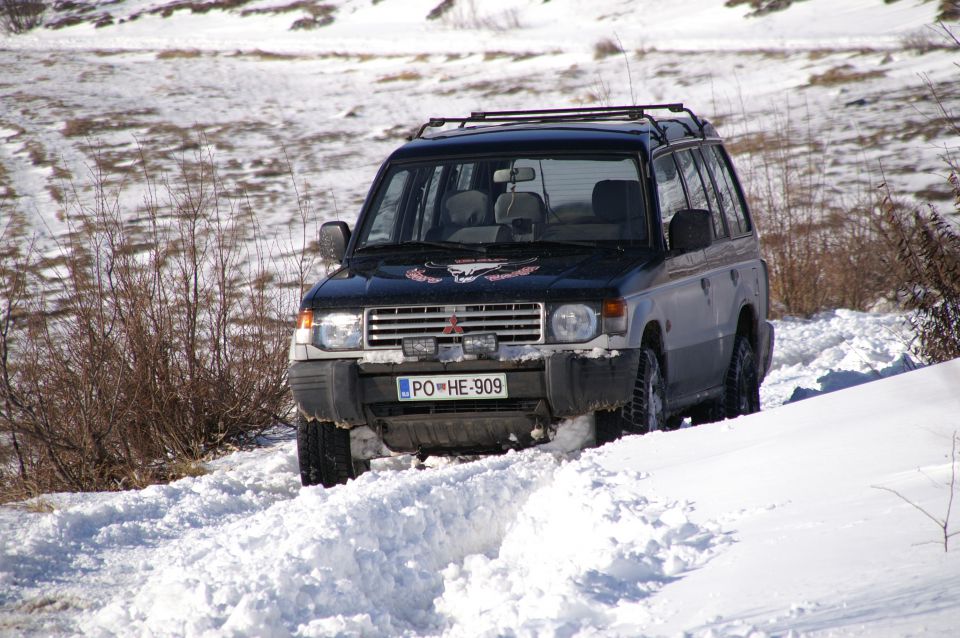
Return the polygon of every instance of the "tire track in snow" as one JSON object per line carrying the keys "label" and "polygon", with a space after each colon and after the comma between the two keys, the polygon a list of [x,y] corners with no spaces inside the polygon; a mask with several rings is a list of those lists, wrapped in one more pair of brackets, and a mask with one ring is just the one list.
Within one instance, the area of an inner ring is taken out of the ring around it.
{"label": "tire track in snow", "polygon": [[124,591],[80,620],[81,632],[93,636],[128,634],[195,636],[211,634],[272,636],[391,635],[441,631],[444,621],[433,610],[433,600],[443,593],[443,569],[467,556],[495,552],[510,525],[532,492],[549,483],[560,462],[552,455],[533,450],[425,472],[373,472],[336,489],[303,488],[295,498],[278,501],[266,509],[219,527],[216,533],[159,549],[152,557],[154,572],[132,591]]}
{"label": "tire track in snow", "polygon": [[604,456],[616,443],[586,452],[578,459],[560,467],[551,483],[532,495],[504,538],[496,558],[477,554],[444,570],[445,590],[436,608],[449,619],[445,635],[497,636],[644,635],[657,620],[643,600],[670,582],[713,557],[730,539],[714,524],[699,526],[688,521],[686,503],[659,502],[648,496],[643,472],[604,469]]}
{"label": "tire track in snow", "polygon": [[[600,627],[634,629],[637,618],[650,619],[643,599],[678,576],[709,559],[726,539],[717,531],[688,523],[683,505],[656,502],[644,494],[643,474],[604,469],[605,448],[586,451],[574,460],[535,449],[427,471],[377,471],[335,489],[299,488],[292,442],[273,450],[250,454],[236,467],[216,470],[206,476],[132,492],[100,495],[94,504],[65,495],[62,510],[41,516],[21,549],[6,547],[0,557],[0,583],[13,585],[9,602],[26,601],[39,592],[65,603],[37,612],[36,605],[25,605],[11,626],[29,633],[52,634],[183,636],[500,635],[522,626],[530,633],[562,633]],[[19,581],[31,583],[31,589],[16,589]]]}

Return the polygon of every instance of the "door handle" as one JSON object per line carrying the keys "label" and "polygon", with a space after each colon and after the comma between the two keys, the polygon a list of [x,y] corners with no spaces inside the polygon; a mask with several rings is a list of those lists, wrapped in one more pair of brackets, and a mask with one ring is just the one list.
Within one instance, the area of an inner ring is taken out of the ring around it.
{"label": "door handle", "polygon": [[709,278],[703,277],[700,281],[702,289],[705,294],[709,293],[711,285],[711,282]]}

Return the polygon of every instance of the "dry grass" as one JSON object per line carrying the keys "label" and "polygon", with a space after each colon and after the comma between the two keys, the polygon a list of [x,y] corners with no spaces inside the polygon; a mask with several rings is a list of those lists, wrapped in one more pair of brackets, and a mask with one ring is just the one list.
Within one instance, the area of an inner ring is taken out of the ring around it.
{"label": "dry grass", "polygon": [[171,49],[158,52],[155,59],[162,60],[187,59],[196,59],[206,54],[202,51],[197,49]]}
{"label": "dry grass", "polygon": [[419,72],[413,71],[404,71],[398,73],[382,76],[375,81],[378,83],[388,83],[402,81],[418,81],[423,79],[423,77]]}
{"label": "dry grass", "polygon": [[487,62],[504,59],[509,59],[514,62],[520,62],[536,58],[541,56],[541,53],[526,52],[520,53],[499,50],[497,51],[486,51],[483,56],[483,61]]}
{"label": "dry grass", "polygon": [[304,56],[293,54],[279,53],[257,49],[251,51],[239,52],[235,53],[232,57],[247,58],[251,58],[263,61],[275,61],[286,62],[295,60],[304,59]]}
{"label": "dry grass", "polygon": [[844,84],[861,82],[886,76],[886,72],[882,70],[858,71],[852,65],[844,64],[832,68],[822,73],[811,75],[808,81],[808,86],[815,86],[828,87]]}
{"label": "dry grass", "polygon": [[619,55],[623,53],[623,48],[614,40],[609,38],[605,38],[598,41],[594,44],[594,59],[599,60],[614,55]]}

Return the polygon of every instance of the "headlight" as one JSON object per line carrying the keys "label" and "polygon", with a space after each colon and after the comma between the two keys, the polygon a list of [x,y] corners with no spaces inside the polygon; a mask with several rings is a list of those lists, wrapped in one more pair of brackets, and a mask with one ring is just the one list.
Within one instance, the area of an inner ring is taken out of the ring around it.
{"label": "headlight", "polygon": [[550,315],[550,327],[553,340],[557,342],[583,342],[594,338],[598,332],[599,323],[596,308],[585,304],[564,304],[554,308]]}
{"label": "headlight", "polygon": [[322,315],[314,323],[314,344],[323,349],[334,350],[355,350],[360,348],[362,337],[362,329],[361,314],[353,312],[334,312]]}
{"label": "headlight", "polygon": [[302,311],[299,316],[295,336],[297,344],[307,342],[306,338],[309,334],[309,343],[319,348],[327,350],[356,350],[361,348],[362,338],[362,318],[360,312],[350,311],[339,311],[324,313],[319,313],[315,311]]}

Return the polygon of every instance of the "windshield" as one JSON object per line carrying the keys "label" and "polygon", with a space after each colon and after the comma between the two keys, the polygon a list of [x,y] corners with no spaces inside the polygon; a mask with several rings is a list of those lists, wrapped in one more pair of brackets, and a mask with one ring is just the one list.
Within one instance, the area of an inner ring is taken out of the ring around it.
{"label": "windshield", "polygon": [[380,184],[359,234],[356,249],[420,242],[452,246],[555,242],[617,243],[650,246],[650,233],[636,158],[623,156],[581,156],[539,157],[510,157],[463,159],[391,166]]}

